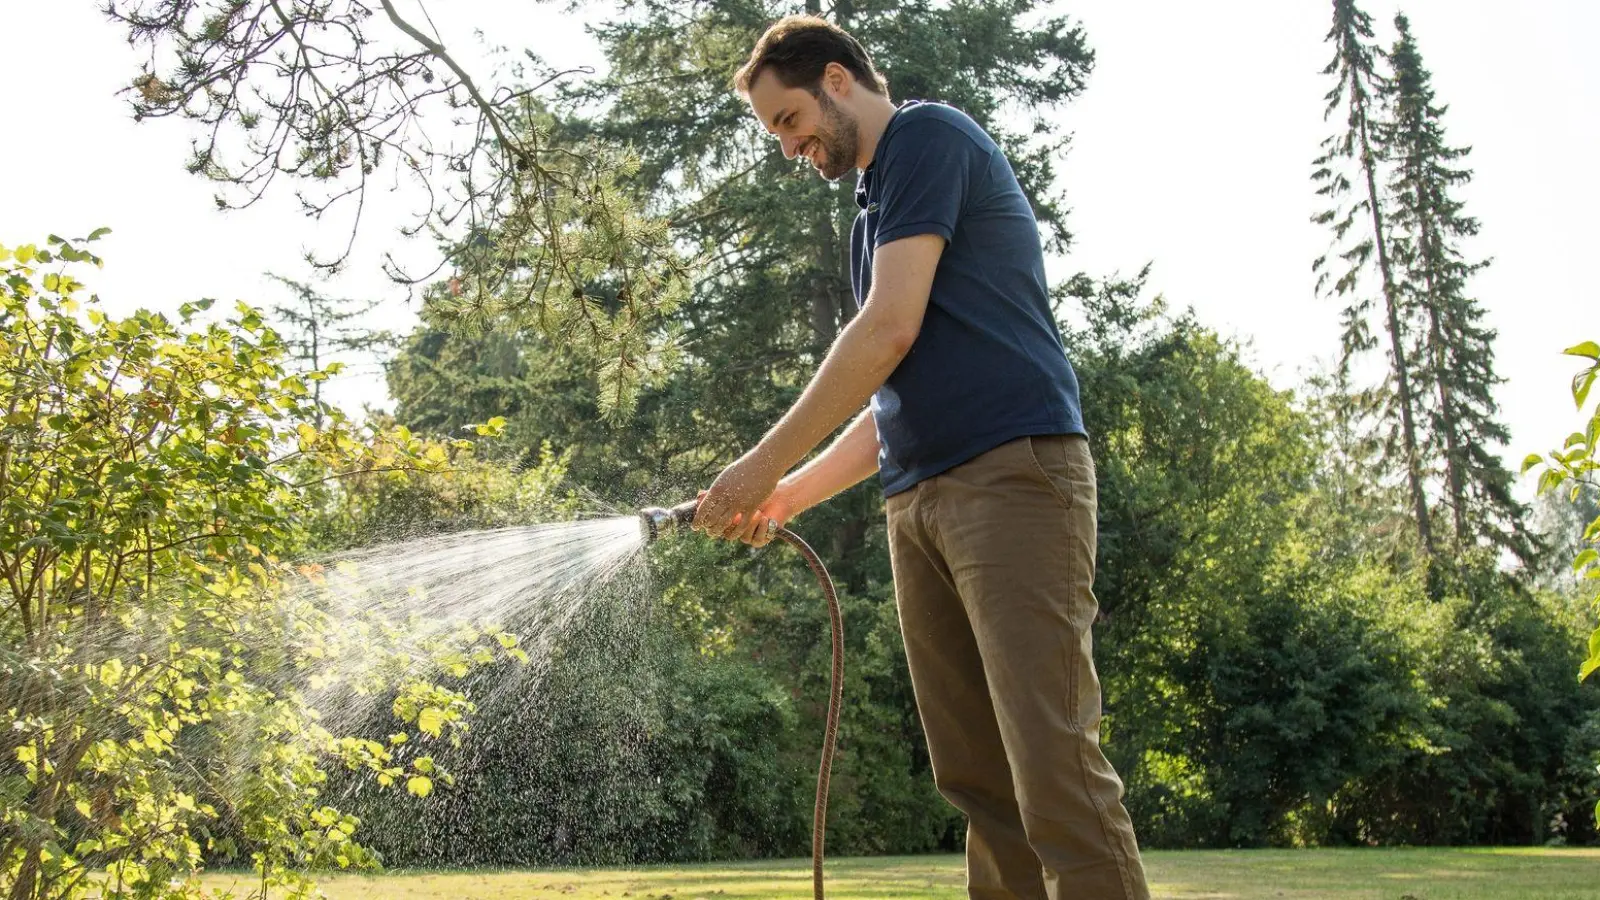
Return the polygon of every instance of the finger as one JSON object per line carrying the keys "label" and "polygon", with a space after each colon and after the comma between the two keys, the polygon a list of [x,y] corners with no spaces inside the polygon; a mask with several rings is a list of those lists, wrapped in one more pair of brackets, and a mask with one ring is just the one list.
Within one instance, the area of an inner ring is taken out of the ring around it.
{"label": "finger", "polygon": [[753,544],[756,548],[764,547],[774,539],[779,524],[775,518],[764,517],[764,524],[755,532],[755,540]]}
{"label": "finger", "polygon": [[696,508],[695,515],[691,524],[691,530],[711,535],[718,525],[726,525],[721,519],[721,497],[713,491],[703,492],[701,499]]}
{"label": "finger", "polygon": [[748,518],[748,515],[744,513],[735,513],[728,520],[725,526],[720,533],[721,537],[728,540],[736,540],[745,522]]}
{"label": "finger", "polygon": [[737,536],[743,544],[754,546],[755,538],[765,531],[767,518],[758,512],[746,518]]}

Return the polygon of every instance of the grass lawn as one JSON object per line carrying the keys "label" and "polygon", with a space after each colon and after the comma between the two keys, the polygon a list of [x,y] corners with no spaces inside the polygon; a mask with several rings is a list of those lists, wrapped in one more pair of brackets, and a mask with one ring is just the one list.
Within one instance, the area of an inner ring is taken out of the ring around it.
{"label": "grass lawn", "polygon": [[[1445,849],[1149,852],[1145,858],[1155,897],[1188,900],[1403,900],[1591,900],[1600,896],[1600,849],[1507,848],[1503,849]],[[626,897],[642,900],[799,900],[812,897],[809,859],[664,868],[522,871],[494,870],[398,872],[375,876],[329,875],[321,884],[330,900],[594,900]],[[964,900],[962,859],[957,856],[836,859],[827,863],[828,897],[842,900],[901,898]],[[206,877],[207,886],[248,888],[248,876],[220,872]]]}

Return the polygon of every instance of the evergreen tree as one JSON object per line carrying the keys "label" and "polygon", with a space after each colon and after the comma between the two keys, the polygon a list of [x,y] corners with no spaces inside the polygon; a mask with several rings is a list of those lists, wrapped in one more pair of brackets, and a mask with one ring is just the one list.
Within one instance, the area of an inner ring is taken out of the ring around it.
{"label": "evergreen tree", "polygon": [[[295,305],[275,304],[270,308],[290,352],[288,357],[298,363],[301,371],[316,372],[333,362],[344,363],[343,357],[353,354],[369,354],[394,348],[399,340],[390,330],[365,327],[358,323],[376,308],[379,300],[358,301],[325,297],[308,285],[276,274],[268,276],[295,293]],[[314,380],[311,387],[314,401],[321,402],[322,380]]]}
{"label": "evergreen tree", "polygon": [[1459,551],[1484,540],[1513,552],[1526,561],[1533,553],[1523,507],[1511,494],[1511,476],[1493,450],[1510,439],[1496,415],[1493,342],[1496,334],[1483,323],[1483,309],[1468,292],[1469,279],[1489,262],[1466,259],[1458,245],[1478,232],[1479,224],[1454,194],[1471,181],[1471,172],[1460,165],[1471,149],[1447,144],[1442,120],[1447,108],[1436,104],[1434,90],[1405,15],[1395,18],[1398,37],[1390,56],[1394,76],[1381,87],[1388,115],[1374,131],[1382,155],[1394,163],[1389,184],[1395,285],[1413,342],[1412,363],[1418,389],[1417,407],[1426,412],[1422,427],[1425,457],[1442,462],[1444,482],[1441,494],[1450,512],[1454,547]]}
{"label": "evergreen tree", "polygon": [[[1330,206],[1313,220],[1332,227],[1335,247],[1314,262],[1318,290],[1346,300],[1342,316],[1341,377],[1347,374],[1354,357],[1379,346],[1370,324],[1375,305],[1363,282],[1376,261],[1389,357],[1387,384],[1366,397],[1365,410],[1388,419],[1387,458],[1405,474],[1420,553],[1428,557],[1434,550],[1430,512],[1424,486],[1417,403],[1408,354],[1409,344],[1401,307],[1402,300],[1387,239],[1387,205],[1379,189],[1379,147],[1375,136],[1377,105],[1386,80],[1376,67],[1384,52],[1375,43],[1371,17],[1350,0],[1334,0],[1334,22],[1325,39],[1336,49],[1323,74],[1335,76],[1336,84],[1326,95],[1325,119],[1343,109],[1344,128],[1324,140],[1313,177]],[[1346,268],[1336,276],[1329,266],[1334,252]]]}
{"label": "evergreen tree", "polygon": [[[597,114],[586,127],[610,142],[631,144],[642,160],[637,187],[673,225],[676,237],[707,263],[698,274],[694,292],[677,317],[686,353],[684,369],[672,379],[680,432],[693,420],[720,463],[751,445],[791,403],[852,311],[846,241],[857,210],[849,184],[831,185],[783,158],[779,145],[762,131],[728,81],[761,33],[777,16],[800,10],[788,4],[641,0],[623,4],[625,16],[597,29],[610,72],[586,94]],[[864,42],[897,98],[944,100],[974,116],[1005,147],[1039,216],[1046,241],[1058,249],[1068,242],[1062,205],[1054,194],[1052,162],[1068,137],[1052,111],[1082,90],[1092,59],[1081,30],[1064,17],[1033,18],[1029,0],[997,0],[932,8],[920,3],[809,2],[800,8],[836,21]],[[842,560],[842,576],[861,585],[854,563],[877,511],[876,491],[863,491],[811,516],[807,527],[832,532],[822,540]],[[1026,135],[1000,125],[1001,107],[1025,111],[1031,121]]]}

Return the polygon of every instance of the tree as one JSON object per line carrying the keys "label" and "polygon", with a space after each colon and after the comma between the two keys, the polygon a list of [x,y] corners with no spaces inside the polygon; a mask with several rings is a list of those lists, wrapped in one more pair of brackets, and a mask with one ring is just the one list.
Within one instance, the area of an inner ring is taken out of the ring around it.
{"label": "tree", "polygon": [[[280,328],[291,357],[309,371],[322,371],[326,365],[353,353],[370,353],[392,348],[398,342],[393,332],[352,325],[378,306],[379,301],[356,302],[325,297],[307,285],[279,275],[270,275],[273,279],[295,293],[297,306],[273,305],[269,310],[281,324]],[[323,381],[319,380],[312,385],[312,404],[320,406]]]}
{"label": "tree", "polygon": [[[1325,140],[1312,177],[1330,207],[1313,219],[1332,228],[1335,247],[1314,262],[1318,290],[1347,300],[1342,316],[1340,375],[1346,375],[1355,356],[1378,346],[1372,332],[1373,299],[1364,283],[1376,261],[1389,363],[1384,387],[1363,398],[1363,411],[1389,418],[1386,458],[1405,475],[1419,551],[1426,558],[1436,550],[1424,481],[1416,396],[1402,299],[1388,242],[1388,207],[1378,187],[1382,183],[1376,127],[1378,97],[1387,81],[1376,67],[1384,52],[1375,44],[1371,18],[1351,0],[1334,0],[1334,22],[1325,39],[1334,46],[1334,56],[1323,72],[1336,78],[1335,85],[1326,95],[1325,119],[1344,109],[1344,128]],[[1329,266],[1334,252],[1345,269],[1337,274]]]}
{"label": "tree", "polygon": [[1458,245],[1479,231],[1478,220],[1465,214],[1455,192],[1471,182],[1471,171],[1459,166],[1471,149],[1447,144],[1443,124],[1444,107],[1436,105],[1434,90],[1405,15],[1395,17],[1398,39],[1389,55],[1394,76],[1379,87],[1388,113],[1373,133],[1380,155],[1394,163],[1389,188],[1395,287],[1413,344],[1408,357],[1416,373],[1417,408],[1425,411],[1422,452],[1425,458],[1442,458],[1444,476],[1443,495],[1453,527],[1453,545],[1459,552],[1484,540],[1529,562],[1534,553],[1523,506],[1511,495],[1511,476],[1494,451],[1509,440],[1509,433],[1499,421],[1492,390],[1501,380],[1494,375],[1493,332],[1483,322],[1483,308],[1468,294],[1470,278],[1489,263],[1465,259]]}
{"label": "tree", "polygon": [[[209,302],[183,305],[178,322],[143,310],[118,321],[84,300],[78,270],[101,261],[80,243],[52,237],[48,246],[0,247],[0,648],[0,702],[8,721],[0,736],[0,892],[10,899],[194,897],[190,879],[205,858],[248,855],[263,884],[301,898],[310,890],[307,867],[375,866],[377,860],[353,837],[360,822],[329,805],[323,790],[329,768],[358,769],[367,780],[425,795],[451,776],[431,764],[429,742],[458,740],[470,705],[459,691],[433,683],[427,661],[502,644],[495,635],[447,633],[397,649],[377,617],[329,604],[315,567],[297,571],[279,561],[304,545],[300,520],[344,477],[386,478],[442,466],[447,448],[394,434],[365,435],[335,411],[312,402],[310,385],[328,372],[290,373],[282,368],[287,350],[259,313],[242,303],[231,321],[191,330],[190,319]],[[371,661],[372,689],[389,692],[402,728],[416,727],[419,741],[375,740],[333,733],[301,690],[312,672],[337,685],[342,677],[325,659]]]}
{"label": "tree", "polygon": [[390,255],[384,265],[391,277],[410,286],[428,282],[447,267],[454,272],[447,295],[437,303],[466,326],[532,327],[596,349],[607,415],[628,414],[638,378],[648,369],[659,338],[656,319],[682,299],[688,270],[673,248],[663,222],[640,213],[619,187],[637,164],[615,147],[552,140],[553,121],[541,98],[567,73],[551,71],[531,56],[508,70],[505,84],[480,84],[444,46],[424,7],[426,30],[388,0],[381,0],[382,21],[365,0],[107,0],[103,10],[151,55],[128,91],[135,120],[178,116],[201,127],[188,169],[224,186],[216,201],[223,209],[253,205],[281,175],[296,183],[305,213],[317,219],[353,202],[349,243],[329,258],[309,257],[317,265],[335,269],[345,263],[359,229],[369,187],[384,178],[412,182],[428,199],[402,233],[428,232],[444,251],[437,265],[424,273],[405,270]]}
{"label": "tree", "polygon": [[1322,454],[1308,416],[1241,362],[1238,349],[1184,315],[1170,316],[1160,303],[1141,299],[1143,273],[1129,281],[1076,278],[1061,290],[1061,300],[1079,306],[1083,326],[1069,333],[1068,345],[1078,371],[1099,479],[1100,540],[1095,591],[1102,605],[1096,657],[1105,678],[1107,749],[1130,783],[1128,801],[1144,842],[1157,846],[1233,846],[1285,841],[1295,811],[1332,793],[1370,759],[1399,707],[1384,639],[1343,595],[1337,542],[1322,538],[1324,500],[1313,491]]}

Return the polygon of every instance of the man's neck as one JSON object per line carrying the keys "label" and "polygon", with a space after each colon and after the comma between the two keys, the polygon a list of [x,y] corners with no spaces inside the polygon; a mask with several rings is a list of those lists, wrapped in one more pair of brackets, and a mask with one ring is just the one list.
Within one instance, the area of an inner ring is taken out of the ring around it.
{"label": "man's neck", "polygon": [[856,161],[856,169],[864,171],[872,162],[879,142],[896,110],[896,106],[886,97],[875,94],[868,94],[863,108],[858,113],[857,121],[859,144],[859,155]]}

